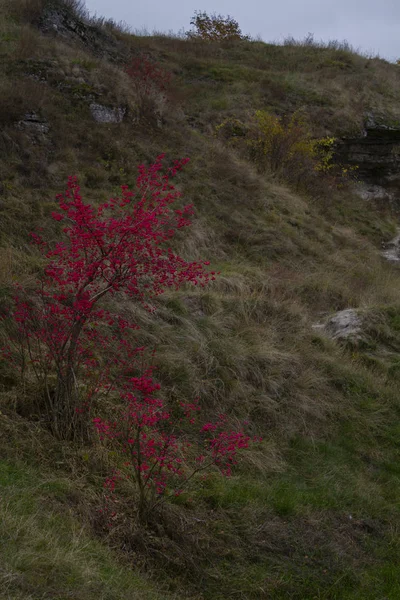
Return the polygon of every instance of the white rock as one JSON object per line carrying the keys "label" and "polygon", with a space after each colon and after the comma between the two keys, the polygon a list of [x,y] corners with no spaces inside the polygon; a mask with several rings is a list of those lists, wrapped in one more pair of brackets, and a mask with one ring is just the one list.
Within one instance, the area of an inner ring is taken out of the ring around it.
{"label": "white rock", "polygon": [[377,200],[382,200],[389,201],[394,199],[394,195],[385,188],[381,186],[371,184],[363,183],[356,186],[355,190],[358,196],[364,200],[368,201]]}
{"label": "white rock", "polygon": [[356,309],[345,309],[328,318],[325,322],[317,323],[311,326],[313,329],[318,330],[336,340],[341,340],[350,338],[357,339],[361,339],[362,327],[362,320]]}
{"label": "white rock", "polygon": [[396,237],[385,245],[385,249],[382,253],[383,257],[387,259],[388,261],[397,263],[400,262],[400,228]]}
{"label": "white rock", "polygon": [[93,102],[90,106],[91,113],[95,121],[99,123],[118,123],[122,122],[126,112],[125,108],[118,107],[114,108],[107,107]]}
{"label": "white rock", "polygon": [[25,114],[22,120],[19,121],[17,125],[19,129],[31,130],[32,131],[39,132],[43,134],[47,134],[49,130],[49,125],[47,121],[40,118],[35,112],[31,112]]}

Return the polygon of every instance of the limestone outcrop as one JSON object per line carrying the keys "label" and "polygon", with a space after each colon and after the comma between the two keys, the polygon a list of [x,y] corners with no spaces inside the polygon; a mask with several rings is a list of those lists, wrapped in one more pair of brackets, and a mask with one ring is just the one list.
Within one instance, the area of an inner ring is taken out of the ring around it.
{"label": "limestone outcrop", "polygon": [[386,199],[396,202],[400,202],[400,124],[388,124],[369,115],[362,136],[342,139],[337,150],[337,158],[341,163],[358,167],[358,177],[363,183],[360,187],[360,195],[366,199]]}

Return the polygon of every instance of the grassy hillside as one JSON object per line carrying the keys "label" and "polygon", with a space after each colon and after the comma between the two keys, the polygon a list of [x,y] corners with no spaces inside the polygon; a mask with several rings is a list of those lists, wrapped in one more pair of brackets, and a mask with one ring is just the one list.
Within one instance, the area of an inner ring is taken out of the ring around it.
{"label": "grassy hillside", "polygon": [[[55,195],[64,190],[68,175],[78,175],[84,197],[96,203],[118,193],[120,184],[134,185],[138,163],[150,163],[163,151],[169,161],[186,156],[192,159],[176,180],[185,200],[195,205],[194,224],[180,235],[177,248],[186,259],[207,259],[221,275],[203,291],[190,287],[161,296],[153,316],[134,304],[119,307],[141,325],[137,343],[157,347],[157,375],[166,403],[198,397],[205,415],[226,412],[233,423],[248,419],[252,434],[263,437],[262,445],[246,453],[230,479],[215,474],[164,506],[147,528],[137,529],[130,518],[134,498],[125,492],[120,495],[121,515],[111,529],[105,526],[97,513],[102,504],[102,484],[114,461],[99,441],[84,445],[56,441],[48,431],[38,409],[39,388],[32,376],[22,384],[14,367],[0,361],[0,472],[2,524],[0,542],[0,597],[38,600],[44,598],[135,598],[356,600],[397,599],[400,595],[399,549],[400,439],[399,419],[400,271],[381,257],[381,244],[394,236],[399,219],[393,207],[360,200],[351,181],[337,188],[328,177],[309,189],[291,185],[274,172],[257,170],[244,151],[215,135],[215,128],[229,117],[248,124],[255,109],[286,117],[299,110],[313,137],[339,136],[360,132],[366,115],[371,112],[394,124],[400,119],[400,68],[379,59],[368,59],[344,47],[280,46],[254,41],[208,43],[165,36],[135,36],[108,22],[54,29],[54,14],[66,14],[75,25],[82,17],[75,3],[20,1],[2,5],[0,17],[0,309],[4,316],[9,309],[13,282],[29,287],[44,264],[29,242],[29,232],[40,227],[54,241],[57,233],[49,214],[55,209]],[[311,327],[325,316],[348,307],[363,310],[366,338],[360,343],[335,342]],[[131,58],[143,54],[172,75],[167,94],[144,99],[123,69]],[[89,106],[94,103],[127,111],[121,123],[95,123]],[[26,113],[35,113],[36,125],[27,125]]]}

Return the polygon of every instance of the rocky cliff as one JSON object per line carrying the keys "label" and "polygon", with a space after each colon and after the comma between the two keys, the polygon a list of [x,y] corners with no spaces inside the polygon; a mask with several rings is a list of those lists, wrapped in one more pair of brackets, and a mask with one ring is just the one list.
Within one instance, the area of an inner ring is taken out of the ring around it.
{"label": "rocky cliff", "polygon": [[397,204],[400,200],[400,125],[388,125],[383,122],[377,122],[370,116],[360,137],[348,138],[342,140],[338,153],[338,159],[345,163],[357,168],[359,180],[366,183],[361,189],[361,193],[365,199],[391,199]]}

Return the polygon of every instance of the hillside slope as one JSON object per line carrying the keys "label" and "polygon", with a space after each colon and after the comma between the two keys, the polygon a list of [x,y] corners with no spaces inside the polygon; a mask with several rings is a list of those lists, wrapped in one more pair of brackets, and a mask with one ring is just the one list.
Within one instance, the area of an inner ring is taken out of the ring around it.
{"label": "hillside slope", "polygon": [[[224,411],[232,422],[248,421],[252,436],[262,436],[262,443],[245,453],[231,478],[215,473],[178,498],[171,498],[147,528],[137,529],[129,517],[133,499],[121,490],[119,519],[108,529],[99,516],[103,482],[113,465],[113,457],[99,441],[84,445],[57,441],[48,431],[40,413],[41,391],[31,375],[22,383],[16,369],[0,358],[0,484],[2,488],[1,598],[95,598],[285,599],[368,600],[399,598],[400,385],[400,270],[382,257],[382,245],[394,237],[398,226],[398,203],[362,199],[353,180],[337,183],[329,176],[308,187],[288,181],[282,173],[258,169],[243,148],[216,134],[223,121],[235,119],[250,128],[253,111],[262,110],[287,118],[298,110],[313,137],[360,137],[368,114],[395,128],[400,118],[400,68],[379,59],[368,59],[345,48],[265,44],[261,42],[212,43],[162,36],[135,36],[107,22],[88,22],[74,3],[19,1],[2,6],[0,18],[0,307],[3,317],[10,311],[13,282],[30,287],[44,265],[28,235],[40,227],[44,236],[57,240],[57,228],[50,216],[70,174],[78,176],[84,198],[96,203],[118,194],[122,183],[134,187],[139,163],[151,164],[162,151],[168,162],[187,156],[191,159],[175,180],[186,201],[195,205],[194,223],[180,234],[176,249],[188,260],[206,259],[220,275],[203,290],[191,287],[159,297],[154,315],[131,303],[119,308],[141,326],[137,343],[156,348],[157,375],[166,403],[197,398],[209,419]],[[166,93],[143,95],[124,69],[141,55],[171,75]],[[354,308],[362,322],[361,336],[334,339],[317,326],[333,313]]]}

